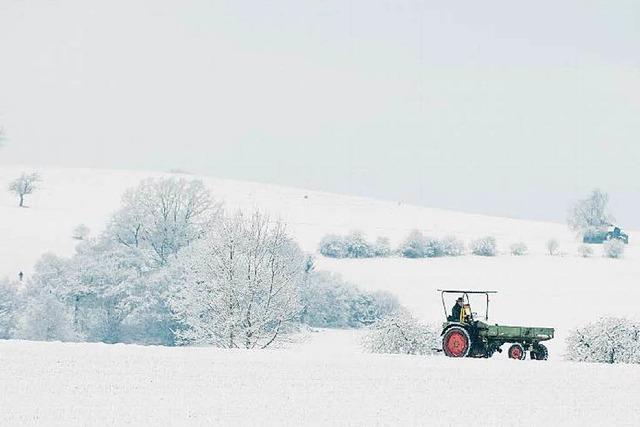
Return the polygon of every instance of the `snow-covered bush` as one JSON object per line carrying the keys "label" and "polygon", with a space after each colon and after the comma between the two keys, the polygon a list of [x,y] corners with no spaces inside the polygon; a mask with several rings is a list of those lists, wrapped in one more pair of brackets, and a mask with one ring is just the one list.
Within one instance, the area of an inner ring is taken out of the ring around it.
{"label": "snow-covered bush", "polygon": [[354,231],[345,238],[345,246],[348,258],[370,258],[375,256],[375,252],[374,245],[370,244],[366,239],[364,233],[358,231]]}
{"label": "snow-covered bush", "polygon": [[470,246],[472,254],[480,256],[495,256],[497,253],[497,246],[496,239],[492,236],[487,236],[482,238],[477,239],[471,242]]}
{"label": "snow-covered bush", "polygon": [[408,354],[421,355],[436,354],[436,349],[439,345],[439,334],[435,329],[420,323],[406,312],[398,312],[387,316],[373,324],[368,332],[363,338],[362,343],[365,349],[374,353]]}
{"label": "snow-covered bush", "polygon": [[528,250],[527,245],[523,242],[516,242],[510,246],[510,251],[512,255],[517,256],[523,256],[527,254]]}
{"label": "snow-covered bush", "polygon": [[313,271],[307,275],[300,289],[302,308],[300,315],[300,322],[314,327],[337,328],[356,328],[370,324],[392,312],[400,308],[397,298],[386,292],[377,292],[373,293],[362,290],[351,284],[344,281],[339,275],[326,272],[319,272]]}
{"label": "snow-covered bush", "polygon": [[18,312],[18,294],[15,286],[8,281],[0,279],[0,339],[8,339],[12,337],[15,329]]}
{"label": "snow-covered bush", "polygon": [[624,253],[625,248],[625,244],[621,241],[617,239],[614,239],[604,242],[603,247],[603,252],[605,257],[617,259],[622,257]]}
{"label": "snow-covered bush", "polygon": [[79,225],[75,227],[72,233],[72,237],[77,240],[84,240],[89,236],[90,232],[90,231],[89,227],[84,224],[79,224]]}
{"label": "snow-covered bush", "polygon": [[425,257],[426,237],[418,230],[412,230],[405,240],[399,247],[398,251],[403,257],[408,258],[421,258]]}
{"label": "snow-covered bush", "polygon": [[622,318],[604,318],[572,331],[566,340],[567,348],[566,358],[570,360],[584,362],[615,363],[640,363],[640,323]]}
{"label": "snow-covered bush", "polygon": [[464,254],[464,243],[460,240],[453,236],[445,236],[440,242],[442,252],[443,256],[460,256]]}
{"label": "snow-covered bush", "polygon": [[298,246],[291,240],[282,223],[271,223],[265,215],[257,213],[247,217],[239,213],[222,218],[218,226],[211,229],[210,233],[181,253],[179,262],[182,275],[170,297],[170,305],[182,328],[177,333],[178,342],[184,344],[208,344],[228,348],[264,348],[273,343],[290,324],[296,320],[300,310],[299,287],[304,275],[306,260]]}
{"label": "snow-covered bush", "polygon": [[550,255],[554,256],[559,254],[559,245],[558,241],[554,238],[552,238],[547,241],[545,246],[548,253]]}
{"label": "snow-covered bush", "polygon": [[347,251],[345,239],[344,237],[332,234],[324,237],[321,241],[319,247],[319,252],[324,256],[332,258],[347,258]]}
{"label": "snow-covered bush", "polygon": [[583,257],[586,258],[592,257],[594,253],[593,249],[590,245],[586,244],[585,244],[578,246],[578,254]]}
{"label": "snow-covered bush", "polygon": [[390,244],[389,239],[385,237],[378,237],[373,247],[374,256],[379,257],[385,257],[390,256],[392,252]]}
{"label": "snow-covered bush", "polygon": [[386,244],[388,247],[388,241],[382,243],[380,247],[367,241],[364,234],[359,231],[355,231],[346,236],[328,235],[323,238],[319,246],[319,250],[322,255],[333,258],[369,258],[377,256],[385,256]]}
{"label": "snow-covered bush", "polygon": [[438,239],[430,237],[426,237],[425,241],[424,252],[424,256],[430,258],[435,257],[439,257],[444,256],[444,252],[443,248],[442,241]]}
{"label": "snow-covered bush", "polygon": [[401,245],[398,250],[401,256],[408,258],[426,258],[448,256],[459,256],[464,254],[464,243],[453,236],[448,236],[442,239],[438,239],[425,236],[418,230],[413,230]]}

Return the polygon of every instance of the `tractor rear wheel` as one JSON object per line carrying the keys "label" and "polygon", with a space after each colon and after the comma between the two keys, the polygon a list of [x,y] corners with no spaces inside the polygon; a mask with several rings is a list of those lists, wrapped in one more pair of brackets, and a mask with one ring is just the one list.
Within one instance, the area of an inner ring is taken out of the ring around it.
{"label": "tractor rear wheel", "polygon": [[548,358],[548,351],[545,345],[541,344],[537,343],[539,344],[534,344],[532,349],[530,353],[530,356],[531,360],[547,360]]}
{"label": "tractor rear wheel", "polygon": [[449,357],[464,357],[468,356],[471,346],[471,340],[467,330],[459,326],[452,326],[451,328],[447,329],[443,336],[443,352]]}
{"label": "tractor rear wheel", "polygon": [[510,347],[508,351],[508,357],[511,359],[520,360],[524,360],[526,356],[526,353],[524,348],[521,344],[517,343],[510,346]]}

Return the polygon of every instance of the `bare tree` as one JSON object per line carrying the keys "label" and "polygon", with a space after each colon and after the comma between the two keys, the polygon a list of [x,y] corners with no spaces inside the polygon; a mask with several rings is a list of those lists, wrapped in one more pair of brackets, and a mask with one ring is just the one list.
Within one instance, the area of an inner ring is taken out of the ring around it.
{"label": "bare tree", "polygon": [[581,235],[587,235],[596,233],[609,225],[614,219],[607,210],[607,206],[609,198],[608,194],[598,189],[594,189],[589,196],[576,202],[572,208],[569,215],[568,222],[570,229]]}
{"label": "bare tree", "polygon": [[8,190],[13,193],[19,197],[19,206],[24,208],[24,200],[25,196],[33,193],[38,187],[38,183],[41,182],[41,178],[39,174],[34,172],[29,174],[24,173],[19,177],[10,183]]}

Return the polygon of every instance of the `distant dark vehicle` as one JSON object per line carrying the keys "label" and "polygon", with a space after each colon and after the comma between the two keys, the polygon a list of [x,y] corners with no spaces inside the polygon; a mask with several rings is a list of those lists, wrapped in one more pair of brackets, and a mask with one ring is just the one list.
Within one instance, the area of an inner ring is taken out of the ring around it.
{"label": "distant dark vehicle", "polygon": [[586,234],[583,237],[583,243],[594,244],[601,244],[605,242],[610,240],[615,239],[619,240],[626,244],[629,242],[629,238],[627,234],[621,231],[620,227],[614,226],[610,226],[609,228],[598,231],[594,233]]}

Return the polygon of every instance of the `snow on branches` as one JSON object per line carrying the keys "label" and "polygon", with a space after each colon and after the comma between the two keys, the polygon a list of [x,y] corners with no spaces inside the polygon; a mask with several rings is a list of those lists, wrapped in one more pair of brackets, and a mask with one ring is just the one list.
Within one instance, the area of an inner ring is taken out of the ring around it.
{"label": "snow on branches", "polygon": [[436,353],[436,348],[440,345],[438,333],[432,328],[420,323],[406,312],[400,311],[387,316],[372,325],[370,331],[363,337],[362,344],[369,352],[376,353],[427,355]]}
{"label": "snow on branches", "polygon": [[297,245],[289,237],[283,224],[279,222],[271,223],[266,215],[255,213],[248,217],[239,212],[222,219],[217,227],[213,228],[209,234],[186,250],[181,259],[182,279],[170,299],[171,306],[182,327],[177,333],[178,340],[183,343],[208,344],[228,348],[264,348],[276,340],[280,332],[296,319],[300,308],[298,289],[304,274],[305,258]]}
{"label": "snow on branches", "polygon": [[604,318],[572,331],[566,340],[567,348],[566,358],[573,361],[586,362],[613,363],[640,363],[640,323],[622,318],[609,317]]}

